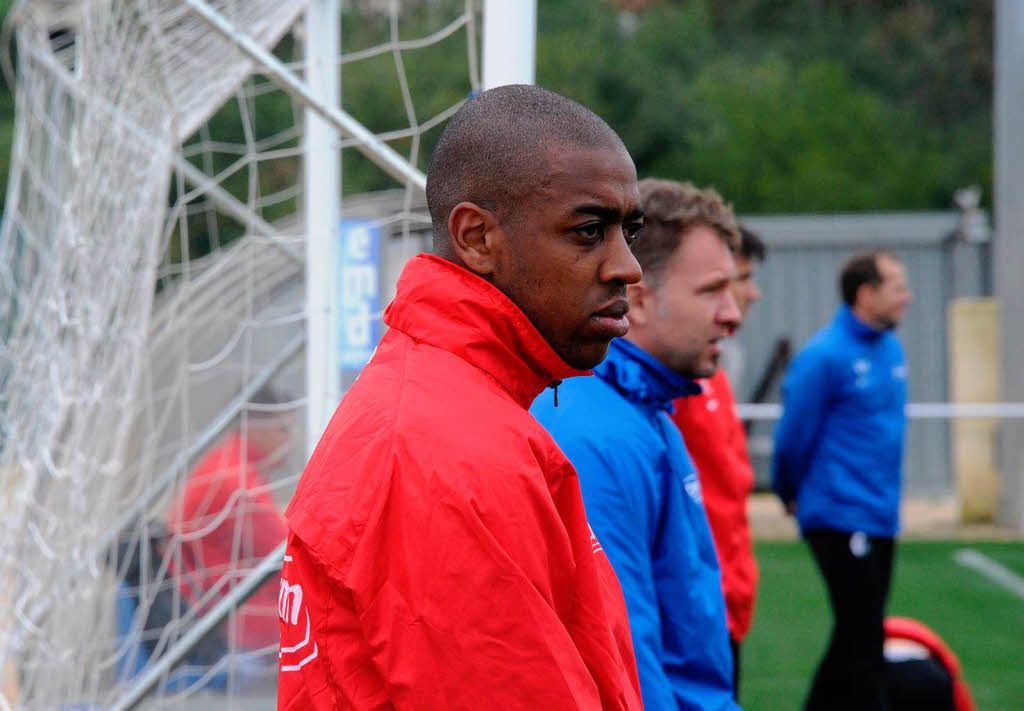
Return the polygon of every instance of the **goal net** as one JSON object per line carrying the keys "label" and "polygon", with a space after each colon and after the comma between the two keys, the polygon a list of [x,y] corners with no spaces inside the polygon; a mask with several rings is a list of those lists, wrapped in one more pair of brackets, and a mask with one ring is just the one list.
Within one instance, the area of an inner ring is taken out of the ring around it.
{"label": "goal net", "polygon": [[[0,625],[0,709],[171,707],[274,708],[277,659],[277,580],[232,603],[226,618],[199,635],[203,621],[269,558],[284,534],[281,516],[305,459],[306,240],[304,115],[312,108],[288,81],[304,86],[305,12],[313,0],[21,0],[8,17],[16,79],[16,125],[0,252],[0,599],[7,613]],[[476,2],[461,0],[352,0],[341,4],[341,53],[330,62],[341,75],[341,110],[400,155],[413,173],[422,169],[444,121],[479,86]],[[343,196],[338,269],[371,269],[370,288],[340,282],[341,296],[359,301],[340,331],[341,383],[351,382],[381,331],[380,312],[407,257],[430,247],[422,193],[366,158],[366,138],[339,133]],[[205,9],[232,31],[227,35],[196,9]],[[345,239],[358,239],[362,250],[346,250]]]}

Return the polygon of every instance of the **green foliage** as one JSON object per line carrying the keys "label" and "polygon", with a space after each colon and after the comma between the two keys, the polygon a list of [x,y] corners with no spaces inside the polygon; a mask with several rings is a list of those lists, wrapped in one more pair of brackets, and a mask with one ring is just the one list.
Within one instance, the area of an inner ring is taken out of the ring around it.
{"label": "green foliage", "polygon": [[[277,193],[287,190],[298,181],[301,164],[298,158],[288,157],[261,161],[258,167],[248,161],[248,157],[228,148],[243,144],[247,137],[255,144],[270,142],[276,150],[298,147],[299,137],[282,138],[282,133],[291,130],[299,117],[294,115],[294,103],[281,91],[250,95],[240,92],[227,102],[185,143],[184,153],[193,164],[208,174],[226,176],[220,182],[221,187],[243,202],[247,200],[251,181],[258,181],[259,194],[262,198],[261,218],[271,222],[297,212],[296,196],[289,194],[277,200],[270,199]],[[229,243],[244,233],[244,226],[219,211],[192,209],[184,218],[189,238],[187,245],[182,242],[182,230],[176,229],[171,235],[169,258],[173,263],[207,254],[218,245]],[[293,61],[297,56],[297,49],[290,37],[285,37],[274,50],[281,61]],[[170,199],[172,204],[177,200],[180,192],[187,192],[188,186],[172,185]],[[193,154],[193,150],[204,142],[212,148],[207,152]],[[246,102],[244,113],[240,102]],[[192,208],[203,207],[193,203]]]}
{"label": "green foliage", "polygon": [[837,0],[799,3],[765,0],[631,3],[644,8],[634,13],[616,10],[611,3],[565,0],[539,6],[538,82],[593,107],[619,131],[633,155],[640,173],[716,185],[741,211],[751,213],[946,208],[956,187],[977,182],[991,195],[991,3],[960,0],[937,2],[843,2]]}
{"label": "green foliage", "polygon": [[[437,114],[469,96],[472,88],[468,80],[466,38],[465,31],[461,30],[442,41],[402,53],[400,59],[390,52],[344,66],[342,75],[343,89],[343,108],[376,133],[403,130],[411,124],[421,125]],[[365,13],[350,7],[342,17],[342,45],[347,55],[386,42],[392,37],[388,17]],[[450,1],[446,3],[411,4],[401,16],[397,29],[399,40],[417,39],[438,31],[455,16],[454,8],[463,4]],[[351,147],[344,151],[342,165],[343,194],[349,194],[395,187],[399,184]],[[425,172],[431,151],[441,131],[440,126],[424,134],[416,147],[410,138],[393,139],[389,144]],[[403,98],[398,60],[408,81],[411,115]]]}
{"label": "green foliage", "polygon": [[705,65],[697,74],[689,92],[696,115],[683,133],[687,156],[675,152],[663,155],[649,167],[653,173],[666,173],[683,164],[699,182],[714,182],[744,210],[786,212],[893,209],[909,206],[947,206],[956,177],[947,173],[945,156],[920,138],[913,114],[891,105],[876,93],[853,83],[843,66],[832,60],[798,66],[779,56],[769,56],[754,64],[727,57]]}
{"label": "green foliage", "polygon": [[2,212],[6,199],[5,195],[10,166],[10,158],[14,129],[14,99],[12,93],[6,90],[6,84],[0,91],[0,212]]}
{"label": "green foliage", "polygon": [[[15,106],[13,88],[8,85],[6,76],[0,71],[0,211],[1,213],[5,204],[14,129],[14,114]],[[15,0],[0,0],[0,22],[4,21],[14,4]],[[13,51],[8,47],[0,47],[0,51]]]}
{"label": "green foliage", "polygon": [[[621,133],[641,173],[716,185],[743,213],[947,208],[955,188],[976,182],[991,197],[992,1],[988,0],[639,0],[541,0],[538,21],[538,83],[590,105]],[[375,132],[400,131],[412,120],[419,124],[469,95],[463,30],[437,44],[396,55],[389,52],[345,66],[343,77],[344,108]],[[393,37],[410,40],[435,32],[451,19],[463,0],[407,1],[398,27],[366,3],[349,3],[341,22],[345,53],[371,48]],[[343,152],[343,189],[346,195],[396,186],[396,182],[351,148]],[[293,122],[291,102],[279,94],[258,100],[256,134],[266,136]],[[9,92],[0,90],[0,179],[6,180],[14,107]],[[416,145],[409,138],[393,137],[390,145],[424,169],[440,130],[437,126]],[[229,104],[210,122],[209,135],[232,143],[242,140],[238,109]],[[295,180],[299,166],[283,164],[265,175],[264,194]],[[397,62],[402,61],[414,113],[410,117],[402,93]],[[226,187],[244,197],[247,175],[241,170]],[[214,156],[215,169],[227,167],[236,156]],[[6,14],[12,0],[0,0],[0,13]],[[294,52],[287,39],[279,52]]]}

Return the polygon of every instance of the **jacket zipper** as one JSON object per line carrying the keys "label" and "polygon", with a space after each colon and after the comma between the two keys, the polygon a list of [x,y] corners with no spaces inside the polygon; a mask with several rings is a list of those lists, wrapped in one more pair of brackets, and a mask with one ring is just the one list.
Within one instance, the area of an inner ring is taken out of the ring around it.
{"label": "jacket zipper", "polygon": [[558,387],[562,384],[562,380],[555,380],[550,386],[553,390],[553,401],[554,407],[558,408]]}

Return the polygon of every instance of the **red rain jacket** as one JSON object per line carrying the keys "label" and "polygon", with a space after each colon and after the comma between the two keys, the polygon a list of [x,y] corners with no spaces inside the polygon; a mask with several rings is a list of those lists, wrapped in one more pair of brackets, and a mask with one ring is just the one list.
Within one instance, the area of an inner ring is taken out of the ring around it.
{"label": "red rain jacket", "polygon": [[752,621],[758,578],[758,567],[754,557],[746,509],[748,497],[753,487],[754,476],[749,457],[745,433],[737,414],[734,396],[725,371],[721,368],[710,378],[697,381],[704,391],[700,395],[676,399],[673,419],[682,432],[686,446],[696,465],[701,484],[705,509],[712,532],[721,569],[729,632],[733,640],[741,641],[748,632]]}
{"label": "red rain jacket", "polygon": [[625,606],[616,576],[587,523],[575,469],[526,408],[544,388],[579,372],[564,364],[518,308],[489,283],[442,259],[421,254],[406,266],[384,320],[391,328],[334,415],[303,474],[287,514],[290,530],[280,590],[281,646],[278,707],[283,711],[303,709],[541,710],[634,710],[642,707]]}
{"label": "red rain jacket", "polygon": [[[181,570],[174,569],[184,597],[193,605],[226,575],[233,579],[217,597],[199,609],[203,612],[229,591],[240,577],[239,566],[260,560],[271,553],[286,536],[286,522],[272,495],[258,464],[266,458],[265,453],[253,443],[246,444],[240,433],[234,432],[207,453],[190,474],[180,498],[174,502],[169,515],[169,528],[181,536]],[[278,618],[275,613],[279,590],[273,581],[264,585],[240,607],[235,619],[239,644],[243,649],[254,650],[276,644],[278,640]]]}

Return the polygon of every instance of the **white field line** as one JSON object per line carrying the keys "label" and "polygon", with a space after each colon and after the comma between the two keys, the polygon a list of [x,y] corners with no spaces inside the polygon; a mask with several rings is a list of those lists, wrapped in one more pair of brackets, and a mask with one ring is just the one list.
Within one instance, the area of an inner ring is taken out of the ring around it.
{"label": "white field line", "polygon": [[961,549],[954,552],[953,557],[958,564],[973,570],[1024,599],[1024,578],[987,556],[973,549]]}

